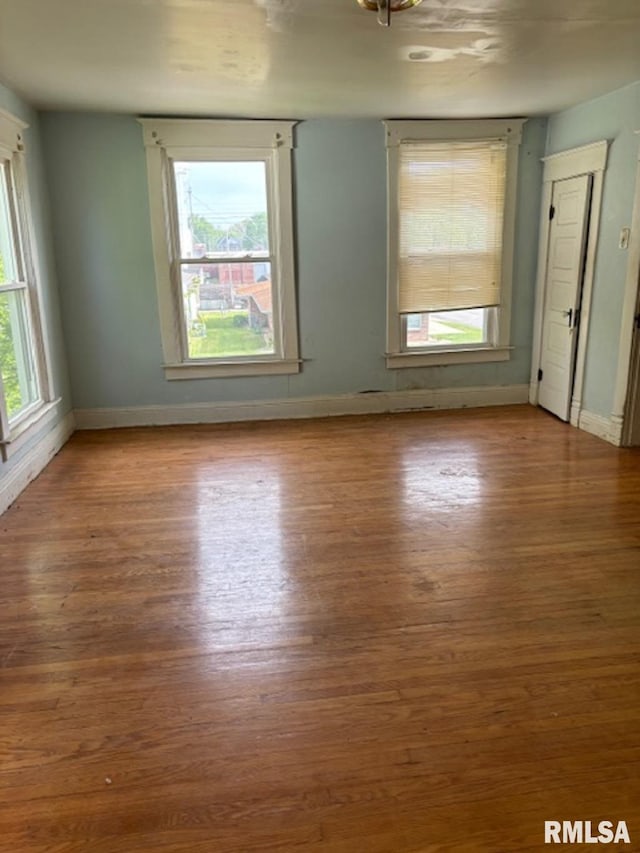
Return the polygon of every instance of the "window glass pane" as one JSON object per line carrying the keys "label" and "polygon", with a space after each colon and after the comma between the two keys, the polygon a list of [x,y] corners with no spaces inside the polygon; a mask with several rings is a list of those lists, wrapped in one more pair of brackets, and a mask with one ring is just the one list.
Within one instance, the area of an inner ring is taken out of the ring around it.
{"label": "window glass pane", "polygon": [[10,212],[9,193],[7,179],[7,164],[0,164],[0,284],[17,280],[18,276],[14,245],[14,236]]}
{"label": "window glass pane", "polygon": [[406,320],[406,348],[419,348],[441,346],[469,345],[482,343],[486,342],[487,309],[476,309],[408,314]]}
{"label": "window glass pane", "polygon": [[221,161],[217,162],[174,162],[174,168],[181,257],[186,259],[208,255],[240,257],[248,253],[269,256],[269,244],[267,202],[266,163],[259,161],[232,162]]}
{"label": "window glass pane", "polygon": [[211,264],[183,264],[181,272],[185,322],[187,329],[189,359],[199,359],[274,354],[273,297],[271,278],[271,266],[267,261]]}
{"label": "window glass pane", "polygon": [[26,292],[22,290],[0,293],[0,365],[9,420],[13,419],[38,399],[38,391],[35,367],[30,345],[29,327],[26,312]]}

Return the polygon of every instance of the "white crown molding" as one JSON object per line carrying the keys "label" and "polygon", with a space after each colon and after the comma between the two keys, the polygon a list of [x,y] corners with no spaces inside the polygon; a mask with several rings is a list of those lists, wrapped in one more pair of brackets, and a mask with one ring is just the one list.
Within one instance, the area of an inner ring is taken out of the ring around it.
{"label": "white crown molding", "polygon": [[150,118],[141,117],[137,120],[143,127],[144,144],[148,147],[179,148],[215,147],[237,149],[258,148],[263,149],[284,147],[293,148],[293,130],[297,121],[252,120],[184,119]]}
{"label": "white crown molding", "polygon": [[28,124],[5,110],[0,109],[0,148],[5,156],[9,157],[16,152],[23,150],[23,131],[28,128]]}
{"label": "white crown molding", "polygon": [[510,119],[470,119],[384,120],[388,148],[400,146],[403,142],[424,141],[456,141],[492,138],[502,139],[510,145],[517,146],[521,143],[523,127],[527,120],[526,118],[514,118]]}
{"label": "white crown molding", "polygon": [[600,141],[543,157],[541,160],[544,164],[543,179],[545,183],[561,180],[581,175],[602,172],[606,169],[609,145],[609,140]]}

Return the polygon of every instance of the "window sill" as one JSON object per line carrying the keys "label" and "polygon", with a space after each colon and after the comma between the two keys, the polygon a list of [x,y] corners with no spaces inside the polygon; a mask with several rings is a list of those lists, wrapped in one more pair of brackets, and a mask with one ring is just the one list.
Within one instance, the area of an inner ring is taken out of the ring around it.
{"label": "window sill", "polygon": [[11,430],[9,438],[0,442],[0,453],[2,460],[6,461],[14,455],[41,429],[55,418],[60,398],[50,402],[44,403],[27,417],[22,420]]}
{"label": "window sill", "polygon": [[267,375],[283,375],[300,373],[300,362],[297,358],[265,361],[185,363],[164,365],[164,372],[166,380],[186,380],[216,378],[249,377]]}
{"label": "window sill", "polygon": [[396,369],[461,364],[468,364],[509,361],[513,347],[501,346],[497,347],[474,348],[437,351],[427,351],[407,352],[387,354],[386,359],[387,368]]}

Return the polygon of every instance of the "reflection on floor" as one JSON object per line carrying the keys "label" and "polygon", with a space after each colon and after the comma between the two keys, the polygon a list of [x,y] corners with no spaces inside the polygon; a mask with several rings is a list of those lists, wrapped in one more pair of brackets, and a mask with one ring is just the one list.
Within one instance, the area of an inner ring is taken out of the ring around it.
{"label": "reflection on floor", "polygon": [[2,569],[0,676],[0,819],[6,851],[37,853],[236,853],[303,850],[336,853],[408,853],[412,851],[540,851],[546,820],[627,820],[632,842],[639,843],[640,567],[640,454],[621,451],[527,406],[496,409],[271,423],[78,433],[0,521]]}

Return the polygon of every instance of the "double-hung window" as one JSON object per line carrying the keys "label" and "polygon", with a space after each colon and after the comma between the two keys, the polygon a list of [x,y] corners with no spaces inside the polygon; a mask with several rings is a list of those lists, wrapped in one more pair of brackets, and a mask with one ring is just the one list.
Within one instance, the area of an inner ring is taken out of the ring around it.
{"label": "double-hung window", "polygon": [[6,113],[0,111],[0,446],[3,458],[7,458],[10,453],[52,407],[48,405],[49,397],[49,385],[40,317],[31,230],[22,137],[25,124]]}
{"label": "double-hung window", "polygon": [[141,119],[146,145],[156,277],[160,310],[165,377],[178,379],[297,373],[299,368],[294,275],[291,161],[293,122]]}
{"label": "double-hung window", "polygon": [[507,360],[510,352],[510,319],[517,166],[522,120],[456,121],[387,121],[389,228],[387,365],[394,368],[435,364]]}

